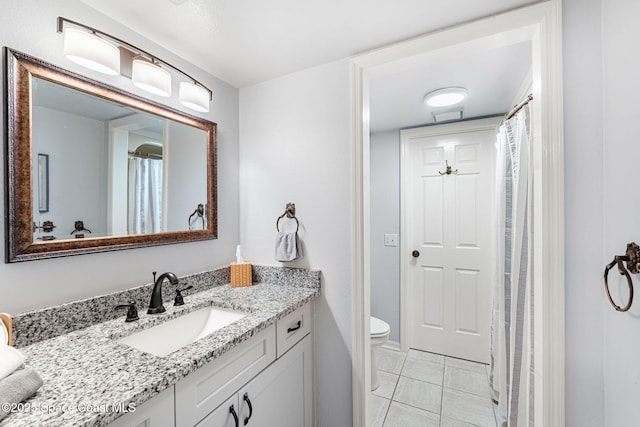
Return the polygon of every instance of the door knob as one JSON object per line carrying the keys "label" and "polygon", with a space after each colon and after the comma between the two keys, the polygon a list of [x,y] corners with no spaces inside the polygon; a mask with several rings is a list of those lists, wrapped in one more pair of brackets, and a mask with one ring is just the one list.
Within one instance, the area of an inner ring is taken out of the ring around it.
{"label": "door knob", "polygon": [[417,258],[420,256],[420,252],[417,250],[413,250],[412,253],[412,257]]}

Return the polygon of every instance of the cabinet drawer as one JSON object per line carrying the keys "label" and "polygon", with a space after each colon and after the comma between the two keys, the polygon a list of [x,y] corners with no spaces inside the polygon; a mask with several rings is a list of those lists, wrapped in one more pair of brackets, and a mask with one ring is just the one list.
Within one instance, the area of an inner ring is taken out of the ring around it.
{"label": "cabinet drawer", "polygon": [[226,400],[240,387],[247,382],[275,360],[275,326],[272,325],[201,368],[187,376],[176,384],[175,398],[176,410],[176,427],[193,426]]}
{"label": "cabinet drawer", "polygon": [[277,358],[281,357],[288,350],[308,334],[311,330],[312,323],[311,304],[308,303],[278,321],[276,326],[277,330]]}

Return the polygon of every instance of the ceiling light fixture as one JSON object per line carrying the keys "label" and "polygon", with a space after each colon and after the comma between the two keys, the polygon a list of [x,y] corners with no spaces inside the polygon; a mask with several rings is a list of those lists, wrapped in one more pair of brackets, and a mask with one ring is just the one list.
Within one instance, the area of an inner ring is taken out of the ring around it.
{"label": "ceiling light fixture", "polygon": [[427,93],[424,97],[424,103],[431,107],[448,107],[461,103],[466,97],[468,92],[465,88],[459,87],[449,87],[440,89]]}
{"label": "ceiling light fixture", "polygon": [[[213,98],[213,92],[201,83],[180,69],[123,40],[80,23],[58,16],[58,33],[64,33],[64,55],[72,61],[83,66],[106,74],[115,75],[119,74],[131,78],[134,85],[144,90],[157,95],[167,97],[172,93],[172,77],[167,68],[180,74],[187,80],[180,83],[179,99],[182,105],[199,112],[208,112],[210,103]],[[131,68],[131,76],[125,70]]]}

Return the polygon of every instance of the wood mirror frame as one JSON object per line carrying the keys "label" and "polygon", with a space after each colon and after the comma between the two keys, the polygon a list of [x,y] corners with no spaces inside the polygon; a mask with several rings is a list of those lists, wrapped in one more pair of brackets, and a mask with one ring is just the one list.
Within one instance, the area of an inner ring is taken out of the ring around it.
{"label": "wood mirror frame", "polygon": [[[57,257],[195,241],[217,239],[217,205],[216,124],[211,122],[150,101],[124,91],[84,77],[14,50],[5,48],[6,79],[5,120],[5,217],[6,241],[5,262],[9,263]],[[145,112],[203,130],[206,134],[207,144],[207,164],[206,228],[198,230],[172,231],[155,233],[34,242],[32,163],[38,154],[32,152],[32,77],[40,78]]]}

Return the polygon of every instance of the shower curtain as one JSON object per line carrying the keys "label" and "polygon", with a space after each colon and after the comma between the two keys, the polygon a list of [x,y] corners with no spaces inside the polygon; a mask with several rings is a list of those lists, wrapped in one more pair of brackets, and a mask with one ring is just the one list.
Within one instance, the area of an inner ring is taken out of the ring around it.
{"label": "shower curtain", "polygon": [[490,382],[494,399],[497,403],[505,425],[512,427],[533,425],[533,410],[530,406],[533,398],[533,351],[532,328],[531,243],[530,238],[531,182],[529,169],[530,135],[527,117],[527,106],[502,124],[498,132],[496,145],[498,154],[496,183],[498,232],[497,245],[497,265],[492,314]]}
{"label": "shower curtain", "polygon": [[162,160],[133,157],[129,157],[128,180],[128,234],[154,233],[160,232],[162,225]]}

